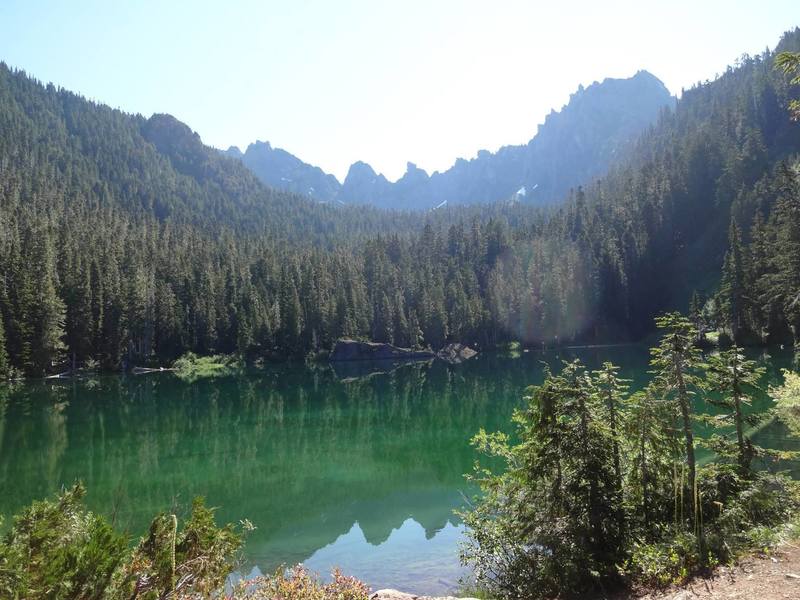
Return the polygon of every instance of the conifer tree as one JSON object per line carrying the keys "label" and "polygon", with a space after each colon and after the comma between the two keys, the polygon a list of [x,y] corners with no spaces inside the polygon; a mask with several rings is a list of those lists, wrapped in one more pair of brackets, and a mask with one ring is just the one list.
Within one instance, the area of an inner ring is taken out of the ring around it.
{"label": "conifer tree", "polygon": [[[613,461],[613,440],[604,422],[605,410],[603,402],[595,392],[590,376],[579,361],[565,364],[559,375],[546,371],[544,383],[527,389],[527,407],[515,415],[520,443],[512,446],[507,435],[480,432],[472,442],[481,450],[508,463],[508,470],[500,477],[479,469],[475,474],[486,495],[476,509],[463,515],[476,545],[466,547],[466,558],[479,561],[478,576],[502,597],[511,598],[585,592],[588,579],[601,583],[613,579],[617,564],[621,559],[623,525]],[[494,537],[502,531],[500,540]]]}
{"label": "conifer tree", "polygon": [[66,345],[72,357],[77,361],[82,361],[90,357],[92,353],[92,347],[95,337],[95,325],[93,320],[92,309],[93,296],[89,271],[78,266],[75,275],[76,280],[71,282],[71,294],[65,298],[66,308]]}
{"label": "conifer tree", "polygon": [[773,225],[775,233],[771,254],[772,271],[774,275],[766,280],[767,287],[764,291],[779,301],[781,310],[793,333],[796,342],[800,340],[800,178],[796,171],[784,171],[782,175],[785,181],[775,205]]}
{"label": "conifer tree", "polygon": [[[779,54],[775,60],[775,67],[783,72],[790,77],[790,84],[795,85],[800,85],[800,53],[785,51]],[[789,110],[795,120],[800,120],[800,100],[792,99],[789,103]]]}
{"label": "conifer tree", "polygon": [[745,424],[756,422],[745,415],[745,408],[751,404],[751,396],[747,393],[757,388],[760,379],[766,370],[762,367],[758,367],[756,361],[746,360],[740,347],[734,346],[729,349],[710,356],[706,362],[708,388],[719,396],[707,396],[707,400],[715,406],[721,407],[726,411],[722,424],[717,418],[711,421],[717,426],[734,424],[736,440],[733,450],[725,438],[718,437],[711,442],[712,447],[723,456],[735,455],[742,475],[748,475],[753,457],[759,450],[744,433]]}
{"label": "conifer tree", "polygon": [[768,388],[770,395],[775,399],[777,413],[783,422],[785,422],[792,432],[796,435],[800,436],[800,373],[784,369],[783,371],[784,381],[782,385]]}
{"label": "conifer tree", "polygon": [[621,423],[624,417],[621,413],[623,400],[628,390],[628,381],[619,377],[619,367],[609,362],[604,362],[601,369],[593,372],[593,381],[600,401],[604,406],[608,416],[608,424],[613,446],[613,458],[614,470],[618,491],[621,498],[622,490],[622,472],[620,447],[621,433]]}
{"label": "conifer tree", "polygon": [[746,302],[745,298],[746,282],[746,273],[745,254],[741,238],[741,232],[735,221],[731,220],[729,231],[729,249],[725,256],[722,272],[722,280],[720,285],[721,309],[726,322],[730,325],[733,339],[739,339],[746,324]]}
{"label": "conifer tree", "polygon": [[394,343],[393,312],[386,293],[382,293],[375,308],[375,315],[373,319],[373,332],[372,336],[375,341],[389,343]]}
{"label": "conifer tree", "polygon": [[689,310],[689,317],[698,334],[698,340],[702,339],[704,326],[703,321],[703,313],[704,303],[700,295],[697,290],[694,290],[690,301]]}
{"label": "conifer tree", "polygon": [[398,290],[395,296],[393,318],[393,327],[395,339],[395,343],[404,347],[410,347],[410,339],[411,337],[408,320],[406,316],[404,299],[402,293]]}
{"label": "conifer tree", "polygon": [[65,317],[65,306],[57,291],[57,277],[55,269],[55,257],[52,240],[46,232],[41,232],[32,243],[31,254],[35,287],[35,301],[30,311],[31,347],[31,372],[37,375],[45,374],[62,359],[65,348],[63,341]]}
{"label": "conifer tree", "polygon": [[626,453],[633,458],[625,488],[625,492],[638,508],[635,515],[646,532],[650,532],[655,524],[668,521],[672,514],[665,513],[665,507],[670,505],[674,494],[673,466],[675,458],[681,451],[680,441],[673,433],[674,412],[669,402],[662,401],[660,392],[652,385],[627,397],[624,426]]}
{"label": "conifer tree", "polygon": [[409,348],[417,349],[422,347],[423,339],[423,334],[421,330],[419,320],[416,311],[412,309],[409,316],[408,323],[408,329],[409,333],[408,344]]}
{"label": "conifer tree", "polygon": [[690,321],[679,313],[667,313],[656,320],[657,326],[663,333],[659,345],[651,350],[652,354],[651,364],[655,378],[653,384],[660,396],[674,405],[680,415],[686,461],[688,493],[684,495],[686,513],[689,522],[697,529],[697,490],[695,446],[693,428],[693,399],[696,394],[695,390],[703,384],[697,373],[701,365],[700,352],[693,344],[697,334]]}
{"label": "conifer tree", "polygon": [[300,342],[303,329],[302,314],[302,308],[297,288],[293,279],[289,274],[284,274],[280,295],[280,312],[282,345],[291,353],[297,353],[300,349]]}
{"label": "conifer tree", "polygon": [[8,378],[9,374],[9,365],[8,356],[6,348],[6,340],[2,314],[0,312],[0,381]]}

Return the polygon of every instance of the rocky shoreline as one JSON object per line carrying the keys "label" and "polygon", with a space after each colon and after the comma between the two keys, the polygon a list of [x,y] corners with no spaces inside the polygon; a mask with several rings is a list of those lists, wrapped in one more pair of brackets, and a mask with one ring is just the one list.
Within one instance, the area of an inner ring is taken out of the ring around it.
{"label": "rocky shoreline", "polygon": [[342,338],[337,341],[329,356],[331,362],[357,361],[416,360],[426,360],[437,358],[454,363],[459,363],[474,357],[478,352],[460,343],[450,343],[437,352],[427,349],[416,349],[399,347],[389,343],[365,341]]}
{"label": "rocky shoreline", "polygon": [[342,361],[377,360],[415,360],[435,358],[436,354],[429,350],[417,350],[398,347],[387,343],[371,342],[349,339],[339,339],[330,354],[329,360],[333,362]]}
{"label": "rocky shoreline", "polygon": [[375,592],[370,596],[370,600],[478,600],[474,598],[448,596],[440,596],[436,597],[428,596],[422,596],[406,593],[392,589],[383,589]]}

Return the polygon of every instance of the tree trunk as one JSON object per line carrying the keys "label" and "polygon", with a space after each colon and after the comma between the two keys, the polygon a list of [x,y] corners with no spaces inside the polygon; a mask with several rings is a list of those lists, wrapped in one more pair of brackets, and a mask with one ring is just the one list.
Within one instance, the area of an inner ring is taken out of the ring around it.
{"label": "tree trunk", "polygon": [[678,386],[678,398],[680,405],[683,423],[688,471],[688,483],[691,501],[687,504],[689,520],[694,523],[696,503],[696,465],[691,418],[690,414],[689,397],[686,387],[681,366],[676,363],[676,375]]}

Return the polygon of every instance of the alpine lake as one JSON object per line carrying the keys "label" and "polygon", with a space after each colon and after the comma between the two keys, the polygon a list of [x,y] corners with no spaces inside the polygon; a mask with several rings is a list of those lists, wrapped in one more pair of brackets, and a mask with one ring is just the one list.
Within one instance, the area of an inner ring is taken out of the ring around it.
{"label": "alpine lake", "polygon": [[[522,405],[525,387],[542,381],[545,362],[556,369],[563,360],[581,359],[592,370],[608,360],[618,365],[635,390],[648,380],[649,352],[646,346],[628,345],[480,355],[458,365],[441,361],[404,363],[278,364],[233,377],[185,381],[170,373],[29,381],[0,389],[0,511],[8,528],[10,517],[32,501],[55,493],[80,479],[88,489],[86,504],[135,536],[144,534],[153,515],[169,509],[185,517],[193,497],[202,496],[216,509],[217,523],[250,520],[256,528],[248,535],[239,574],[245,576],[299,563],[324,576],[335,566],[362,579],[374,589],[392,587],[411,592],[433,594],[456,591],[468,572],[459,564],[458,547],[465,530],[455,513],[475,492],[464,479],[478,457],[469,442],[478,429],[512,431],[511,412]],[[790,367],[794,358],[790,350],[774,348],[747,352],[767,368],[763,389],[781,382],[780,369]],[[755,442],[768,448],[800,449],[783,425],[774,421],[752,432]],[[764,412],[772,404],[765,391],[755,397],[751,411]],[[800,476],[800,469],[792,464],[781,466]]]}

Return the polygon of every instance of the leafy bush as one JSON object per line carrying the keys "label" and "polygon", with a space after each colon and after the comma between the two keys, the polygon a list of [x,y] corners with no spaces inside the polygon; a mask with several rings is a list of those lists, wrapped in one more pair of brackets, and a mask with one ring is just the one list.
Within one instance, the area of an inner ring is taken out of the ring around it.
{"label": "leafy bush", "polygon": [[690,533],[668,531],[664,541],[647,543],[635,542],[632,547],[631,557],[626,566],[626,573],[633,576],[644,584],[652,586],[665,586],[669,584],[682,582],[702,564],[696,536]]}
{"label": "leafy bush", "polygon": [[363,583],[357,579],[343,575],[338,569],[332,573],[332,581],[328,583],[322,583],[315,577],[301,564],[287,571],[280,570],[274,575],[245,580],[239,583],[233,591],[230,600],[369,600],[369,588]]}
{"label": "leafy bush", "polygon": [[127,537],[115,532],[103,518],[84,510],[81,501],[86,492],[82,485],[77,484],[53,501],[49,500],[37,501],[15,518],[11,528],[0,543],[0,597],[41,599],[102,598],[115,572],[127,556]]}
{"label": "leafy bush", "polygon": [[190,382],[206,378],[222,377],[239,374],[244,370],[244,365],[239,357],[231,355],[198,356],[190,352],[175,361],[173,367],[180,378]]}
{"label": "leafy bush", "polygon": [[215,524],[212,511],[199,499],[194,502],[190,517],[181,530],[175,515],[160,515],[153,520],[149,534],[132,548],[126,536],[115,531],[105,519],[86,510],[81,503],[86,491],[81,484],[76,484],[53,500],[36,501],[15,518],[9,531],[0,542],[0,597],[36,600],[106,600],[150,600],[170,597],[207,598],[221,590],[234,565],[233,558],[241,543],[241,536],[231,524],[219,529]]}
{"label": "leafy bush", "polygon": [[[783,474],[757,473],[752,479],[748,480],[736,494],[731,496],[727,504],[722,508],[720,516],[712,522],[717,541],[712,547],[717,555],[725,559],[746,551],[766,551],[777,545],[781,538],[781,530],[794,519],[800,510],[800,484]],[[714,539],[709,537],[711,543]]]}
{"label": "leafy bush", "polygon": [[[175,514],[160,514],[152,522],[148,534],[132,546],[128,537],[115,531],[105,519],[86,510],[82,503],[86,488],[77,483],[54,499],[35,502],[16,517],[9,531],[0,541],[0,598],[35,600],[197,600],[222,596],[227,578],[235,566],[235,558],[242,541],[241,534],[253,528],[246,520],[238,528],[230,524],[220,528],[215,524],[212,510],[200,499],[194,500],[189,518],[181,527]],[[272,576],[242,581],[233,589],[229,598],[239,600],[369,600],[369,590],[363,582],[334,570],[330,583],[322,583],[300,565]]]}
{"label": "leafy bush", "polygon": [[783,370],[784,380],[784,384],[778,387],[770,387],[770,395],[775,399],[777,412],[779,416],[795,434],[800,434],[800,374],[787,370]]}

